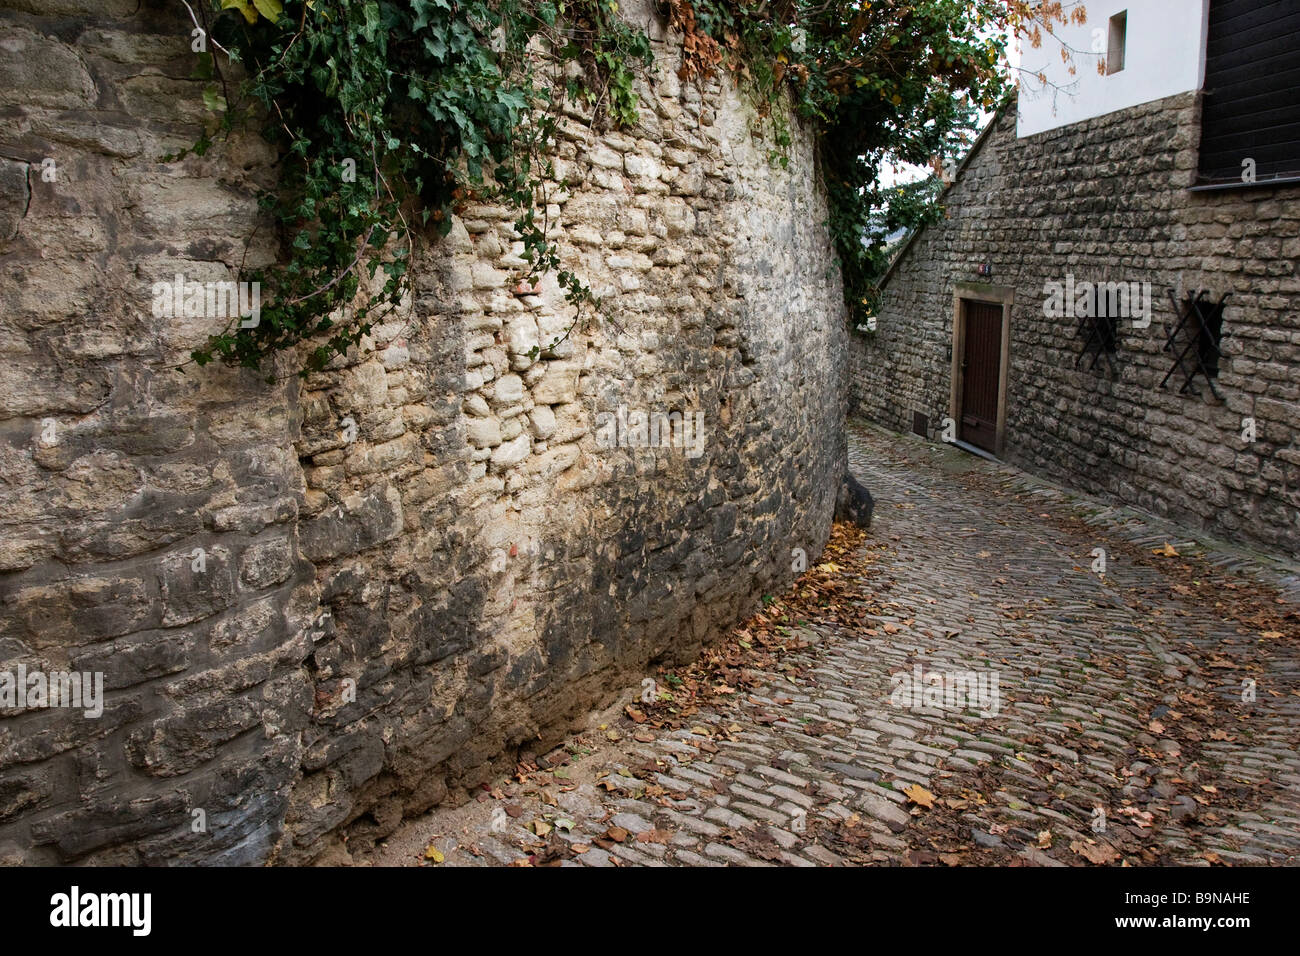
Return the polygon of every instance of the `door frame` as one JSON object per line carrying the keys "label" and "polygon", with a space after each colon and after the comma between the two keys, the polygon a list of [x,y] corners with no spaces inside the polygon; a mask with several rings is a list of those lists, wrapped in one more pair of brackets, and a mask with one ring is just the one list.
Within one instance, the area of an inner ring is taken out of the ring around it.
{"label": "door frame", "polygon": [[956,283],[953,294],[953,317],[951,354],[949,414],[955,425],[961,422],[964,377],[961,366],[966,334],[966,317],[965,300],[1002,306],[1002,328],[997,393],[997,415],[993,455],[1001,458],[1005,443],[1010,341],[1011,311],[1014,301],[1014,288],[980,283]]}

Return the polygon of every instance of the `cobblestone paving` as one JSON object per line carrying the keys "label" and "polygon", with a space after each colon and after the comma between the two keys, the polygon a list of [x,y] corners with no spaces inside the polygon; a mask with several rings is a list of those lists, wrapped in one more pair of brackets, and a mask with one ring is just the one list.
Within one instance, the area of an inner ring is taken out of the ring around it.
{"label": "cobblestone paving", "polygon": [[[1300,862],[1300,581],[1294,565],[1224,548],[1157,521],[1070,494],[1007,467],[909,437],[854,424],[850,429],[850,467],[878,499],[868,547],[873,549],[879,625],[855,630],[815,625],[803,635],[811,645],[787,658],[801,666],[802,680],[792,684],[784,670],[765,675],[766,687],[724,709],[693,715],[690,728],[649,733],[614,709],[539,764],[539,771],[505,781],[462,808],[441,810],[405,826],[367,862],[496,865],[551,861],[567,866],[913,864],[1275,864]],[[963,674],[998,680],[996,700],[900,698],[902,676]],[[1097,547],[1106,551],[1105,576],[1093,572]],[[559,839],[582,852],[546,852]]]}

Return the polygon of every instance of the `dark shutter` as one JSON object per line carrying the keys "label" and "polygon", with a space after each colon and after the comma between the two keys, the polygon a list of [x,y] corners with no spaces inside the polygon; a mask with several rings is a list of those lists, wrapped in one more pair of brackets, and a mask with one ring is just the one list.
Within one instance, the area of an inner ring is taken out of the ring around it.
{"label": "dark shutter", "polygon": [[1300,0],[1210,0],[1198,185],[1249,185],[1248,160],[1253,161],[1253,178],[1256,183],[1300,179]]}

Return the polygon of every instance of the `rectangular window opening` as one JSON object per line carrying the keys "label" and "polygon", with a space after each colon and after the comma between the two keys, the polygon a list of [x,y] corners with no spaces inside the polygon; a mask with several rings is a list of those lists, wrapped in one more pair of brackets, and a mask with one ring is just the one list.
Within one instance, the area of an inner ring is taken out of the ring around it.
{"label": "rectangular window opening", "polygon": [[1221,348],[1223,333],[1224,304],[1221,302],[1209,309],[1204,325],[1197,327],[1197,349],[1208,378],[1218,378],[1220,367]]}
{"label": "rectangular window opening", "polygon": [[1106,70],[1107,75],[1115,74],[1123,70],[1125,66],[1127,11],[1122,11],[1109,18],[1109,37]]}
{"label": "rectangular window opening", "polygon": [[1136,303],[1130,303],[1128,289],[1118,283],[1101,283],[1093,290],[1092,313],[1095,323],[1093,346],[1111,354],[1118,352],[1119,320],[1131,314],[1131,309],[1136,308]]}

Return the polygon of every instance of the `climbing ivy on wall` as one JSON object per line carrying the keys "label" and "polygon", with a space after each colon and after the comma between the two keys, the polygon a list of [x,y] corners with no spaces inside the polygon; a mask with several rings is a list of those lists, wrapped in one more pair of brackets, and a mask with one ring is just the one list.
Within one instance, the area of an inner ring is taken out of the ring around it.
{"label": "climbing ivy on wall", "polygon": [[[594,300],[578,277],[560,266],[559,251],[547,236],[542,192],[549,171],[547,156],[556,130],[555,98],[564,91],[621,125],[636,121],[636,97],[632,87],[635,62],[650,60],[649,40],[617,18],[615,0],[221,0],[203,9],[200,28],[210,33],[209,51],[200,56],[199,75],[212,79],[207,100],[221,115],[218,134],[252,122],[284,151],[277,190],[260,197],[264,207],[283,231],[287,252],[281,265],[245,276],[273,292],[251,329],[231,326],[192,354],[200,365],[216,360],[260,368],[265,358],[306,340],[314,343],[302,373],[322,368],[372,330],[376,317],[399,303],[407,289],[414,238],[426,229],[445,235],[455,211],[471,200],[504,202],[516,210],[523,257],[534,272],[556,271],[569,300],[578,304]],[[545,75],[547,53],[553,66],[570,61],[589,67],[586,82]],[[221,59],[240,64],[245,78],[237,84],[221,69]]]}
{"label": "climbing ivy on wall", "polygon": [[[622,127],[637,121],[636,70],[652,58],[647,36],[619,17],[617,0],[212,0],[186,6],[206,41],[195,75],[210,82],[204,99],[220,119],[194,148],[198,153],[241,124],[252,124],[283,151],[278,186],[260,200],[281,231],[287,252],[278,265],[243,276],[271,291],[253,328],[229,327],[192,354],[199,365],[216,360],[258,369],[277,351],[311,342],[302,374],[317,370],[361,341],[384,311],[397,305],[408,290],[412,245],[423,232],[446,233],[455,212],[470,201],[502,201],[516,211],[516,227],[532,275],[554,271],[569,301],[580,307],[595,300],[578,275],[561,267],[560,252],[547,234],[545,190],[562,97],[587,103],[599,121]],[[883,263],[884,234],[936,215],[934,182],[890,190],[877,177],[882,161],[937,165],[963,148],[981,110],[997,105],[1010,86],[1005,61],[1007,30],[1046,27],[1080,15],[1073,4],[1009,0],[664,0],[664,10],[685,44],[678,73],[687,81],[725,70],[761,103],[778,148],[791,142],[778,105],[788,96],[796,115],[813,124],[831,208],[830,227],[841,259],[847,303],[854,318],[869,307]]]}

